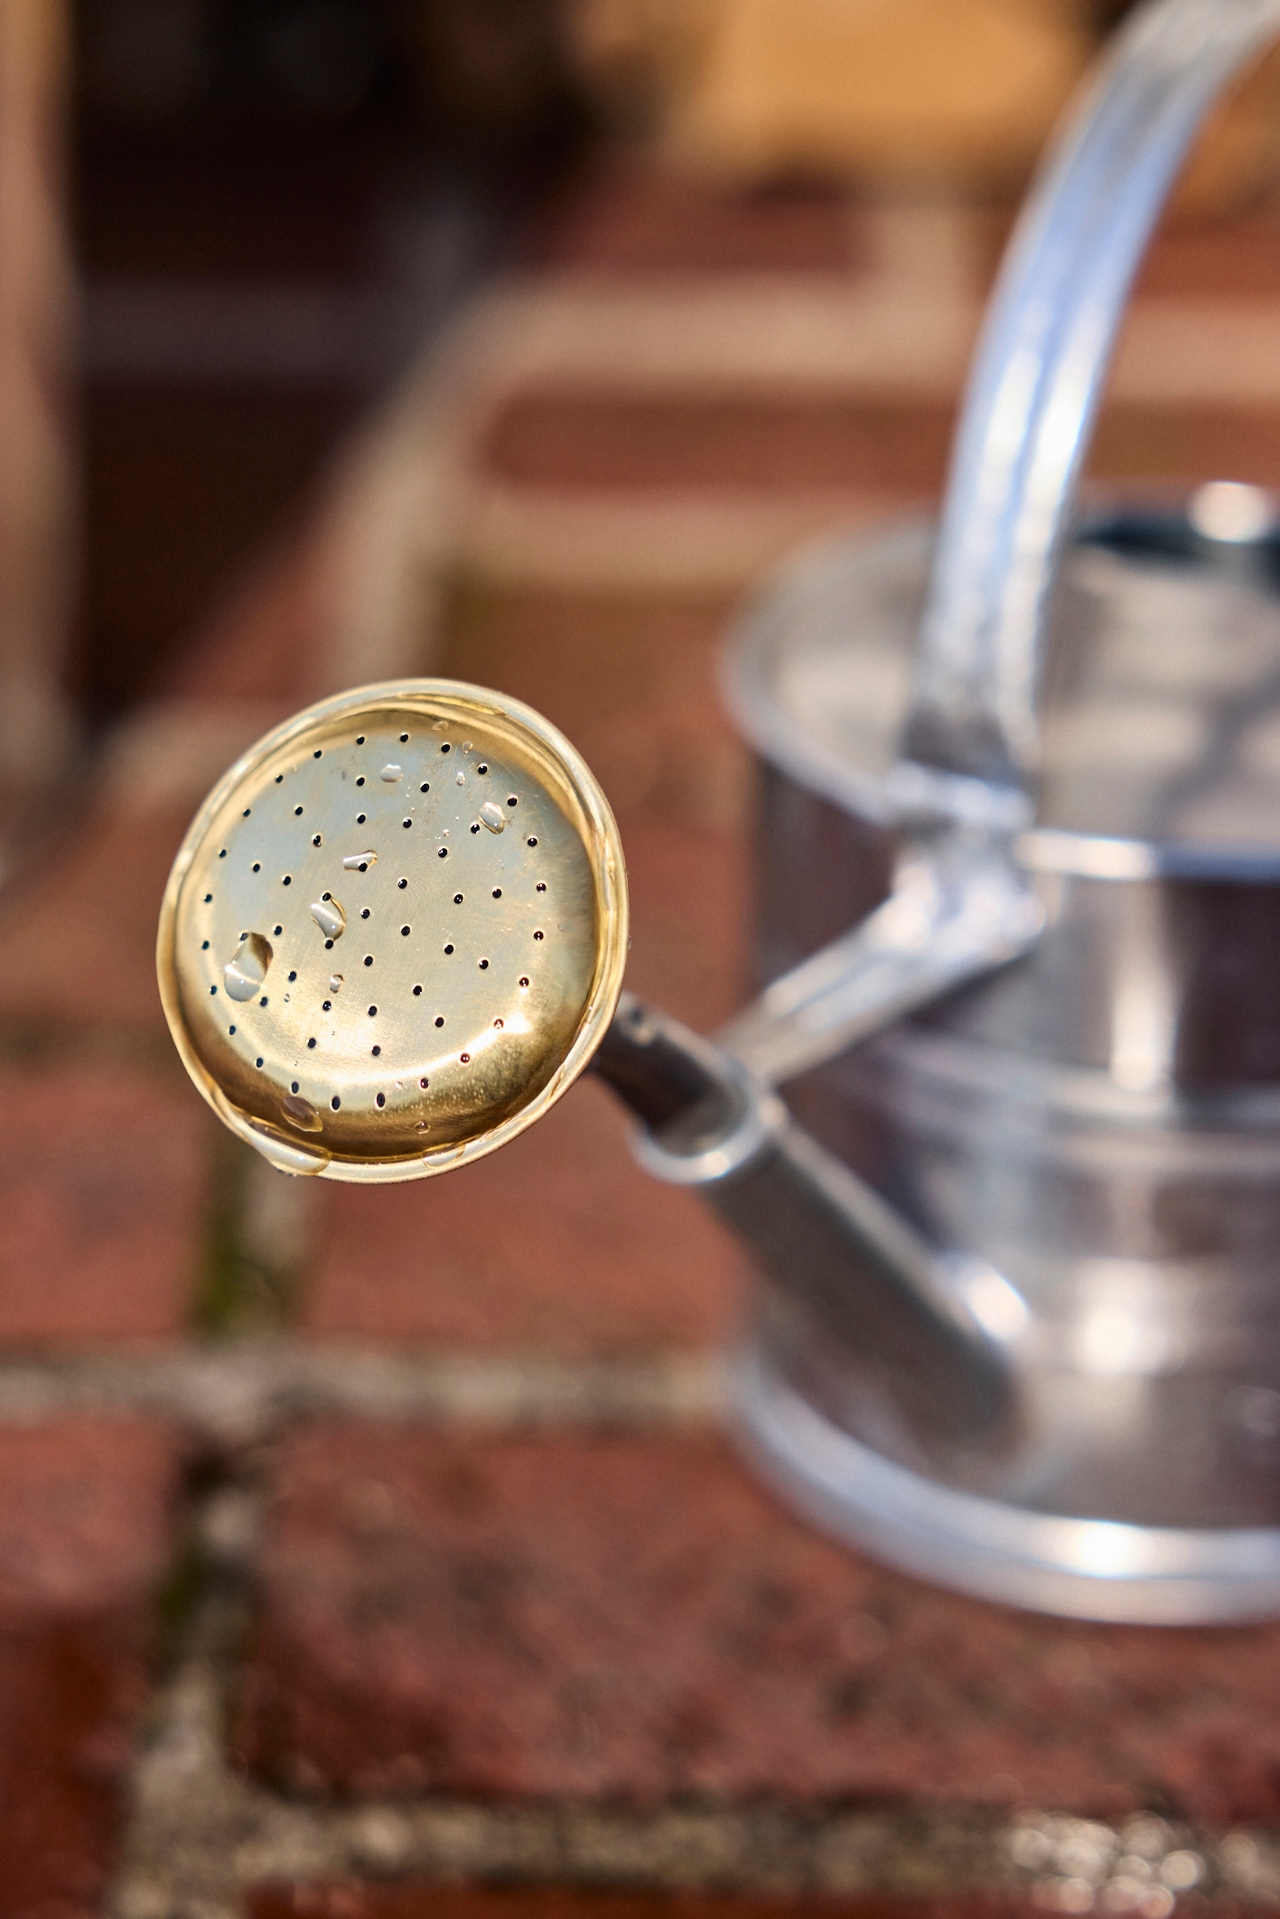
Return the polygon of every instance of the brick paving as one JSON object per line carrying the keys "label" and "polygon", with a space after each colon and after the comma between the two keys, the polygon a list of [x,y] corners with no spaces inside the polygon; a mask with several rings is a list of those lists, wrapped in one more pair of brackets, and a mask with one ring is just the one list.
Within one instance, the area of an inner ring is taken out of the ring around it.
{"label": "brick paving", "polygon": [[178,1484],[179,1444],[172,1430],[137,1420],[106,1420],[81,1417],[0,1431],[0,1860],[0,1911],[87,1916],[97,1908],[119,1848],[119,1788],[130,1763],[132,1740],[146,1696],[148,1661],[156,1634],[155,1590],[166,1569]]}
{"label": "brick paving", "polygon": [[[1155,1634],[1028,1618],[930,1591],[821,1539],[762,1493],[726,1440],[720,1355],[742,1316],[750,1262],[688,1195],[647,1185],[628,1158],[625,1124],[594,1085],[579,1087],[538,1131],[454,1178],[376,1192],[279,1182],[218,1133],[168,1055],[151,971],[155,913],[171,853],[204,786],[275,715],[345,683],[414,665],[499,684],[549,713],[595,764],[618,810],[634,889],[631,983],[705,1030],[742,1000],[749,970],[751,769],[716,696],[715,648],[738,596],[804,528],[871,519],[937,485],[962,342],[975,319],[999,220],[795,195],[706,203],[633,175],[590,184],[534,238],[527,285],[463,322],[444,395],[427,371],[366,441],[328,506],[211,616],[152,707],[125,728],[73,829],[11,897],[0,932],[0,1915],[0,1919],[393,1919],[605,1916],[752,1919],[780,1910],[926,1919],[1004,1911],[1241,1912],[1280,1903],[1280,1627]],[[1245,381],[1276,292],[1255,216],[1235,228],[1160,243],[1139,321],[1202,341],[1175,405],[1130,388],[1102,425],[1107,471],[1280,478],[1274,395],[1246,412],[1212,380]],[[693,323],[721,288],[767,316],[726,375]],[[840,389],[823,303],[834,292],[882,319],[855,342],[862,372]],[[602,286],[614,302],[613,382],[567,380]],[[931,286],[953,320],[902,340],[894,315],[930,313]],[[934,354],[913,391],[901,371],[917,346]],[[347,633],[334,606],[385,610]],[[447,504],[448,539],[417,524]]]}

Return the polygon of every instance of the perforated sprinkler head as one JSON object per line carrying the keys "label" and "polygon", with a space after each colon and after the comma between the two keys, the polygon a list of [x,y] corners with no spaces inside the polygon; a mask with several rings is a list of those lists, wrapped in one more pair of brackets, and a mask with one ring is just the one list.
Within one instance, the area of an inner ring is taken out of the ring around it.
{"label": "perforated sprinkler head", "polygon": [[530,707],[485,689],[447,680],[412,680],[363,687],[309,708],[259,740],[218,783],[198,813],[173,864],[161,911],[157,960],[162,1001],[175,1043],[197,1087],[228,1126],[284,1170],[352,1181],[400,1181],[447,1170],[501,1146],[542,1114],[587,1066],[615,1011],[627,948],[627,880],[617,828],[600,786],[572,745]]}

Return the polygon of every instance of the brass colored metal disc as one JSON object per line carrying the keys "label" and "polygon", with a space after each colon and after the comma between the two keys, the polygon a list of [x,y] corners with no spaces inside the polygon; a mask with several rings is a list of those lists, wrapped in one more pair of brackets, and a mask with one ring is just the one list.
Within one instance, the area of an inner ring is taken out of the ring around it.
{"label": "brass colored metal disc", "polygon": [[227,1124],[285,1170],[345,1180],[403,1180],[446,1170],[500,1146],[544,1112],[586,1066],[615,1009],[627,950],[627,881],[616,824],[596,780],[570,743],[530,708],[485,689],[446,680],[413,680],[361,688],[313,707],[268,734],[223,777],[199,811],[177,857],[166,890],[158,937],[158,973],[169,1028],[194,1082]]}

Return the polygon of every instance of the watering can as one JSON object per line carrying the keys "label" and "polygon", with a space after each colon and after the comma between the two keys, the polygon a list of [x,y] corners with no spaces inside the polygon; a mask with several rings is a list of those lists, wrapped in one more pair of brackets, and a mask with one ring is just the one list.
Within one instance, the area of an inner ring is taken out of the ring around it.
{"label": "watering can", "polygon": [[711,1041],[622,992],[628,911],[622,845],[599,784],[570,743],[532,709],[481,687],[419,679],[361,688],[311,708],[260,740],[214,788],[180,849],[164,900],[157,955],[166,1016],[193,1081],[228,1125],[286,1172],[373,1183],[434,1175],[495,1150],[542,1115],[584,1069],[599,1073],[635,1114],[637,1157],[655,1177],[696,1188],[750,1244],[762,1277],[733,1375],[738,1425],[760,1470],[816,1523],[918,1576],[1012,1604],[1097,1619],[1186,1624],[1280,1613],[1280,534],[1268,495],[1220,481],[1183,500],[1119,501],[1081,512],[1074,491],[1115,333],[1143,247],[1198,124],[1230,79],[1280,31],[1280,0],[1158,0],[1131,15],[1043,169],[1011,242],[974,364],[942,515],[804,556],[752,608],[729,650],[727,694],[762,763],[760,997]]}

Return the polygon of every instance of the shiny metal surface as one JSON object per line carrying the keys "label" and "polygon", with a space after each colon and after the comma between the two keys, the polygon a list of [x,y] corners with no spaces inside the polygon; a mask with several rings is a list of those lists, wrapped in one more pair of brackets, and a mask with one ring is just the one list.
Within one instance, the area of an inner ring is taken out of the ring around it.
{"label": "shiny metal surface", "polygon": [[179,851],[166,892],[158,939],[158,969],[169,1028],[194,1082],[228,1125],[285,1170],[347,1180],[405,1179],[439,1172],[496,1148],[538,1117],[587,1065],[616,1005],[628,941],[625,870],[615,823],[593,775],[567,741],[527,706],[463,683],[419,680],[358,689],[299,714],[254,746],[211,792]]}
{"label": "shiny metal surface", "polygon": [[906,843],[898,857],[890,897],[852,929],[765,987],[758,1000],[719,1032],[718,1043],[760,1079],[780,1084],[823,1062],[897,1018],[1019,955],[1037,938],[1044,924],[1043,906],[1009,859],[1005,843],[963,828]]}
{"label": "shiny metal surface", "polygon": [[1018,790],[1034,773],[1038,759],[1036,714],[1046,612],[1077,476],[1093,423],[1119,319],[1147,239],[1196,129],[1228,81],[1280,31],[1280,0],[1163,0],[1137,8],[1116,35],[1111,53],[1057,141],[1023,211],[1005,259],[974,363],[955,447],[904,733],[904,755],[916,764]]}
{"label": "shiny metal surface", "polygon": [[[756,1383],[742,1402],[756,1441],[807,1508],[915,1571],[1022,1603],[1110,1618],[1231,1618],[1280,1605],[1280,1587],[1257,1559],[1280,1554],[1280,967],[1280,550],[1269,530],[1243,554],[1216,556],[1187,516],[1165,506],[1094,513],[1067,557],[1049,643],[1041,815],[1010,847],[1045,916],[1042,937],[1013,964],[940,999],[792,1085],[789,1102],[812,1136],[885,1197],[936,1256],[960,1255],[952,1274],[1006,1357],[1020,1417],[1013,1446],[957,1449],[941,1460],[925,1435],[888,1417],[872,1344],[809,1317],[795,1295],[765,1294],[757,1311]],[[791,898],[829,899],[831,832],[848,820],[853,889],[873,901],[915,830],[893,804],[892,769],[929,563],[929,529],[918,524],[809,557],[748,621],[733,666],[735,708],[768,766],[761,970],[799,979],[832,927],[790,913]],[[1136,1529],[1106,1581],[1080,1557],[1068,1519]],[[1150,1530],[1188,1545],[1157,1581],[1124,1570]],[[1247,1533],[1249,1575],[1228,1570]],[[1222,1532],[1221,1588],[1210,1544]]]}

